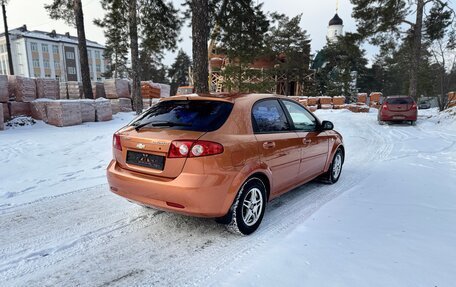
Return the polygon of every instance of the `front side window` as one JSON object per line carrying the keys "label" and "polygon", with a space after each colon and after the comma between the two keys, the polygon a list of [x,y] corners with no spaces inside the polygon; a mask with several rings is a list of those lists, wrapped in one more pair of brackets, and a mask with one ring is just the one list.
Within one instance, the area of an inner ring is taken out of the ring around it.
{"label": "front side window", "polygon": [[309,131],[313,131],[316,129],[317,123],[316,119],[304,108],[298,104],[291,101],[285,100],[284,99],[283,103],[289,114],[293,122],[294,126],[296,130]]}
{"label": "front side window", "polygon": [[263,100],[258,102],[253,106],[252,113],[252,120],[255,132],[260,133],[271,133],[289,131],[290,129],[290,125],[281,106],[277,100],[273,99],[274,100]]}

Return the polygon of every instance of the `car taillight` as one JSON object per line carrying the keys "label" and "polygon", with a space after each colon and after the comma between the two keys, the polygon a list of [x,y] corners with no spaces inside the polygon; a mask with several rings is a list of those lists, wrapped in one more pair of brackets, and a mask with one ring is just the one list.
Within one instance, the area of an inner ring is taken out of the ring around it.
{"label": "car taillight", "polygon": [[120,139],[120,135],[116,133],[113,136],[113,148],[118,150],[121,151],[122,151],[121,141]]}
{"label": "car taillight", "polygon": [[411,109],[415,109],[416,111],[417,107],[416,103],[413,103],[412,107],[411,108]]}
{"label": "car taillight", "polygon": [[382,109],[388,110],[388,106],[387,103],[384,103],[382,107]]}
{"label": "car taillight", "polygon": [[218,143],[207,141],[200,141],[184,140],[179,141],[172,141],[168,154],[168,158],[179,158],[194,157],[198,157],[218,154],[223,153],[224,149],[222,145]]}

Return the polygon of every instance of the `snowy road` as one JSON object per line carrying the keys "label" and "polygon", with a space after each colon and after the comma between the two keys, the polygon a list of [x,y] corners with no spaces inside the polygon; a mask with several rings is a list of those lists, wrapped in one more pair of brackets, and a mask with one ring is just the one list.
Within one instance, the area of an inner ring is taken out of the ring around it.
{"label": "snowy road", "polygon": [[[375,113],[353,114],[347,111],[318,111],[319,118],[332,120],[344,137],[347,157],[341,179],[335,186],[311,182],[271,202],[267,209],[263,223],[257,232],[247,237],[234,236],[212,220],[187,217],[139,207],[111,194],[100,171],[86,171],[83,158],[72,169],[81,170],[80,175],[62,183],[69,192],[39,184],[34,189],[18,193],[30,182],[37,182],[33,175],[25,175],[27,182],[23,184],[2,177],[0,193],[0,280],[3,286],[115,286],[150,285],[169,286],[248,285],[275,286],[284,282],[292,286],[365,286],[448,286],[456,280],[455,269],[456,248],[452,242],[456,242],[456,193],[452,184],[456,181],[456,126],[441,124],[422,116],[415,127],[403,125],[378,126]],[[98,166],[101,160],[109,161],[110,153],[91,146],[89,139],[109,142],[114,125],[88,127],[75,138],[67,138],[65,146],[53,145],[63,165],[66,158],[60,151],[77,142],[79,147],[68,155],[70,160],[83,151],[92,168]],[[34,127],[0,133],[0,151],[4,152],[7,147],[5,140],[17,133],[38,145]],[[16,149],[15,159],[25,163],[30,155],[38,152]],[[93,177],[91,185],[70,189],[71,183],[78,187],[87,182],[84,178],[91,173]],[[6,171],[4,158],[1,167]],[[127,120],[117,119],[118,124]],[[57,184],[59,177],[52,177]]]}

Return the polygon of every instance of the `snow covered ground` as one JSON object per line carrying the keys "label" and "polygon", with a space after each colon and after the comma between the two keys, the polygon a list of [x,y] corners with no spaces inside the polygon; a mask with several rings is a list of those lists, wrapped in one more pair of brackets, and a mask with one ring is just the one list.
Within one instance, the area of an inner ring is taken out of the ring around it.
{"label": "snow covered ground", "polygon": [[131,119],[133,114],[118,114],[112,122],[90,123],[75,127],[55,128],[40,122],[33,126],[9,129],[0,133],[0,280],[2,286],[109,286],[153,285],[168,286],[416,286],[453,286],[456,281],[456,168],[456,117],[430,110],[421,111],[417,125],[377,125],[376,113],[356,114],[343,110],[318,110],[317,115],[322,119],[331,120],[344,137],[347,155],[341,179],[334,186],[311,182],[269,203],[262,225],[253,235],[245,237],[234,236],[210,219],[193,218],[143,208],[130,203],[110,193],[105,181],[105,168],[111,157],[111,137],[113,132]]}

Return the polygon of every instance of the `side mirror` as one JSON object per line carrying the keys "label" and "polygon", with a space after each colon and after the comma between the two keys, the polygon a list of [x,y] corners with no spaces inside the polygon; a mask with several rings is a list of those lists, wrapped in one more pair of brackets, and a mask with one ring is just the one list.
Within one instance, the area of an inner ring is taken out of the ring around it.
{"label": "side mirror", "polygon": [[321,125],[323,131],[324,130],[333,130],[334,126],[332,122],[330,121],[325,121],[327,120],[323,121]]}

